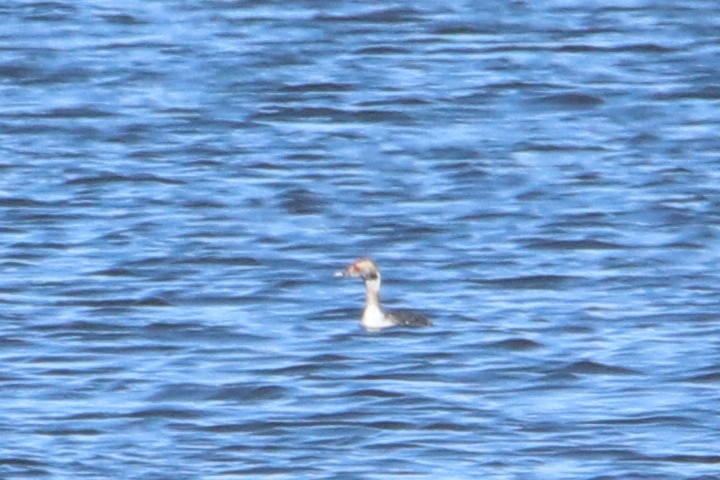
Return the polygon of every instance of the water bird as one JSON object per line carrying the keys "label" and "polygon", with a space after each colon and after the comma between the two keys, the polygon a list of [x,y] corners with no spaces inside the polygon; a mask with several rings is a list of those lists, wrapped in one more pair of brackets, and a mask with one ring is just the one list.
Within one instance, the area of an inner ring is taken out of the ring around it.
{"label": "water bird", "polygon": [[381,306],[380,295],[381,276],[378,267],[370,258],[362,258],[354,262],[343,270],[335,272],[334,277],[359,277],[364,281],[366,293],[365,305],[360,322],[367,331],[378,331],[386,328],[398,326],[423,327],[431,326],[432,322],[424,315],[410,310],[402,310],[384,311]]}

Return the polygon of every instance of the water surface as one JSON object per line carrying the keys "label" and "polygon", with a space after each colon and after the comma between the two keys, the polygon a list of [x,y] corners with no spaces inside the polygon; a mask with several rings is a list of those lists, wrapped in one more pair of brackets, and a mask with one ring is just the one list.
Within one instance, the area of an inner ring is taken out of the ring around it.
{"label": "water surface", "polygon": [[[560,1],[538,6],[523,2],[462,3],[299,2],[292,6],[240,1],[60,2],[9,1],[1,7],[0,56],[0,266],[0,473],[3,478],[103,478],[154,479],[299,478],[696,479],[717,477],[720,461],[720,328],[718,167],[720,10],[714,1],[693,0],[680,5]],[[362,284],[332,279],[332,272],[367,254],[383,268],[383,294],[388,306],[418,308],[433,318],[434,328],[366,333],[359,326]]]}

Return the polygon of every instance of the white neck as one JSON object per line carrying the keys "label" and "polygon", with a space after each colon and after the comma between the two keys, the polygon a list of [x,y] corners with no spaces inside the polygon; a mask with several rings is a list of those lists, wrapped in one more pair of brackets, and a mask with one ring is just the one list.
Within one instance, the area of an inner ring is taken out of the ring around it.
{"label": "white neck", "polygon": [[365,280],[366,294],[366,302],[361,321],[362,324],[367,330],[374,331],[394,325],[386,317],[380,306],[379,290],[380,288],[380,276],[375,279]]}

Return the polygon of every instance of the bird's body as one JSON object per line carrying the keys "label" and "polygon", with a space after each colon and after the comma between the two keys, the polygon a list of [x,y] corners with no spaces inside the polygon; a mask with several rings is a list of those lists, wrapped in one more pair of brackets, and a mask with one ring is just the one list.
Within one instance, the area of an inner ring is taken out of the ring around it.
{"label": "bird's body", "polygon": [[350,277],[359,277],[364,280],[366,291],[366,298],[365,305],[361,319],[361,323],[368,331],[376,331],[386,328],[397,326],[411,326],[416,327],[431,326],[432,322],[424,315],[408,310],[384,311],[381,306],[379,293],[381,280],[379,270],[372,260],[365,258],[352,263],[344,270],[336,272],[335,276]]}

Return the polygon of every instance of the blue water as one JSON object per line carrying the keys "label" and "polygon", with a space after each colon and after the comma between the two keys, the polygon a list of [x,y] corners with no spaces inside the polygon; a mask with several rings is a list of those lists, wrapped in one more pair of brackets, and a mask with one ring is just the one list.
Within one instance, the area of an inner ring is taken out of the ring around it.
{"label": "blue water", "polygon": [[[0,412],[0,478],[141,479],[315,478],[320,479],[707,479],[720,477],[720,6],[716,1],[660,2],[390,2],[102,1],[9,1],[0,6]],[[368,254],[383,270],[383,295],[389,307],[414,307],[434,319],[435,327],[367,333],[359,325],[362,283],[332,279],[332,272]]]}

